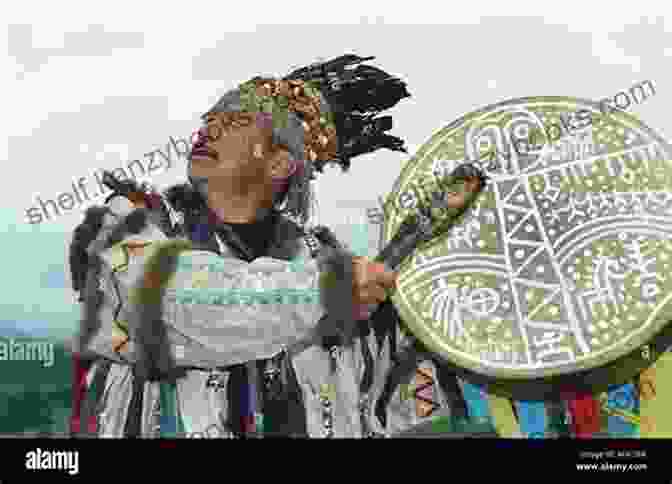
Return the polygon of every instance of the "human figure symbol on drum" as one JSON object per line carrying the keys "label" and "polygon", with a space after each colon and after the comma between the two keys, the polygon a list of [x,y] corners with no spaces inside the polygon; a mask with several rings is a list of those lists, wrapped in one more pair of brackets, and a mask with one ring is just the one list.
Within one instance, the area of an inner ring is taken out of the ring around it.
{"label": "human figure symbol on drum", "polygon": [[627,268],[623,268],[616,258],[598,255],[593,262],[595,268],[593,273],[592,282],[592,288],[579,293],[580,307],[583,319],[588,321],[595,313],[594,306],[597,302],[603,307],[602,311],[606,313],[611,307],[616,315],[620,312],[618,305],[624,301],[623,281],[627,274]]}
{"label": "human figure symbol on drum", "polygon": [[498,291],[485,287],[469,288],[447,283],[445,279],[439,278],[436,282],[438,286],[427,295],[425,301],[429,303],[429,310],[425,315],[433,320],[433,326],[439,330],[443,336],[461,346],[479,350],[489,361],[512,362],[514,358],[514,354],[512,345],[500,342],[495,342],[489,334],[486,342],[478,342],[472,335],[469,328],[465,324],[464,312],[474,316],[480,321],[489,321],[484,330],[490,334],[499,329],[502,318],[493,315],[501,308],[502,298]]}

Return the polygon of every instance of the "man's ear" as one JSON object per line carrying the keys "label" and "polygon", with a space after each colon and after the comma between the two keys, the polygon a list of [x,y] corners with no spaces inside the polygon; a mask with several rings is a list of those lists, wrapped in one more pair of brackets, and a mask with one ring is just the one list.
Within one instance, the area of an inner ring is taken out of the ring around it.
{"label": "man's ear", "polygon": [[291,161],[290,163],[291,156],[289,152],[286,148],[279,146],[281,147],[275,147],[272,154],[269,158],[269,165],[270,173],[273,178],[284,179],[291,175]]}

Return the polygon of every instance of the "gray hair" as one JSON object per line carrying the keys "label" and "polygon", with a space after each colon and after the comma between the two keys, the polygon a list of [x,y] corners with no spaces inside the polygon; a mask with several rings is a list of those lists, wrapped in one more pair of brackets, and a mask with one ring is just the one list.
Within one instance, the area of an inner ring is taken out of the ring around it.
{"label": "gray hair", "polygon": [[[272,140],[274,144],[281,145],[287,148],[292,156],[296,160],[304,160],[304,131],[301,120],[292,112],[288,112],[288,117],[287,122],[284,127],[273,126],[273,131]],[[226,93],[206,114],[221,112],[239,112],[243,111],[239,89],[235,89]]]}
{"label": "gray hair", "polygon": [[[303,121],[294,113],[290,111],[284,126],[273,125],[272,136],[272,141],[275,145],[279,145],[287,148],[292,158],[301,164],[302,168],[290,177],[287,188],[276,200],[276,206],[294,218],[303,225],[308,221],[313,198],[310,181],[313,177],[313,167],[309,160],[305,159],[304,142],[305,131],[303,127]],[[204,116],[212,113],[223,112],[242,112],[243,108],[239,89],[234,89],[223,95],[219,100]],[[330,112],[329,106],[321,94],[321,114]],[[201,190],[207,190],[207,181],[192,179],[192,183],[196,182]]]}

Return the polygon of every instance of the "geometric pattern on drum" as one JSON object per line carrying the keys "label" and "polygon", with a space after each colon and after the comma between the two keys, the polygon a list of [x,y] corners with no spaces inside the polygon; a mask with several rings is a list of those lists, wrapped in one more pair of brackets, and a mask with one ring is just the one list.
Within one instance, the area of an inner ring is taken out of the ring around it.
{"label": "geometric pattern on drum", "polygon": [[[436,176],[468,160],[483,159],[484,152],[497,155],[498,161],[491,170],[491,182],[462,222],[443,244],[431,244],[419,253],[399,285],[399,293],[410,292],[400,303],[422,316],[432,338],[439,337],[463,357],[479,360],[479,365],[521,369],[572,367],[576,362],[605,352],[642,324],[672,288],[672,194],[671,148],[634,120],[618,116],[604,117],[592,106],[592,124],[585,130],[570,133],[560,142],[549,142],[517,156],[514,139],[529,136],[518,126],[546,127],[568,112],[568,105],[582,105],[575,101],[539,100],[511,103],[465,121],[463,129],[448,128],[428,145],[426,154],[418,157],[419,164],[401,176],[399,210],[411,208],[405,187],[411,187],[414,178]],[[600,251],[616,260],[600,260]]]}
{"label": "geometric pattern on drum", "polygon": [[[533,366],[551,362],[561,363],[574,361],[576,357],[571,344],[567,344],[570,336],[580,340],[582,336],[574,332],[568,323],[573,316],[565,313],[567,307],[563,302],[563,281],[560,269],[551,252],[551,246],[545,233],[539,212],[530,196],[531,190],[526,176],[521,176],[514,180],[496,182],[497,207],[501,207],[504,245],[510,270],[510,281],[512,285],[514,304],[520,331],[525,343],[525,359],[527,364]],[[549,317],[546,321],[535,318],[542,311]],[[532,307],[531,301],[540,302]]]}
{"label": "geometric pattern on drum", "polygon": [[[668,265],[663,262],[669,258],[668,228],[664,228],[661,219],[668,219],[672,210],[672,198],[669,192],[669,180],[660,176],[660,171],[667,172],[665,160],[669,158],[659,143],[649,143],[642,139],[627,148],[599,156],[588,162],[569,164],[543,174],[530,177],[537,199],[537,204],[543,207],[553,206],[544,221],[557,257],[562,263],[566,278],[576,280],[572,301],[576,306],[589,350],[599,349],[624,335],[623,320],[646,319],[647,313],[659,303],[661,293],[666,293]],[[612,231],[612,235],[599,241],[595,235],[588,239],[591,247],[579,252],[564,235],[571,226],[582,226],[586,232]],[[638,225],[613,233],[616,226],[609,222],[626,223],[631,216],[639,220]],[[647,222],[645,216],[657,217],[657,221]],[[601,189],[595,186],[602,182]]]}

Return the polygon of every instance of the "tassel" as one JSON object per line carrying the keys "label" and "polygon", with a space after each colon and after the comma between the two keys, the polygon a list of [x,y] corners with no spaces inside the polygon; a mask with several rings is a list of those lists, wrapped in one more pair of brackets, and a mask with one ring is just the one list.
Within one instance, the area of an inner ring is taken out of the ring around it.
{"label": "tassel", "polygon": [[395,359],[394,364],[387,375],[383,389],[376,403],[375,410],[376,415],[384,429],[387,424],[387,407],[392,398],[395,391],[403,382],[410,380],[411,376],[418,364],[426,355],[421,354],[416,347],[412,345],[399,354],[391,353]]}
{"label": "tassel", "polygon": [[376,339],[379,357],[384,347],[383,343],[387,338],[390,343],[390,355],[396,355],[396,333],[397,329],[401,324],[401,320],[397,311],[392,302],[388,299],[379,305],[370,318],[372,326]]}
{"label": "tassel", "polygon": [[160,382],[160,407],[161,411],[160,422],[160,437],[165,438],[175,438],[185,434],[185,426],[180,416],[177,401],[177,390],[176,383],[172,382]]}
{"label": "tassel", "polygon": [[500,397],[492,393],[488,395],[488,399],[490,414],[492,415],[495,427],[499,436],[506,438],[512,438],[516,436],[520,433],[520,427],[517,421],[511,402],[508,398]]}
{"label": "tassel", "polygon": [[546,409],[548,417],[548,431],[555,437],[567,437],[571,434],[567,420],[567,410],[563,401],[552,400],[546,403]]}
{"label": "tassel", "polygon": [[514,404],[516,407],[520,430],[525,438],[546,438],[547,415],[544,401],[515,401]]}
{"label": "tassel", "polygon": [[487,393],[482,385],[473,384],[461,379],[459,379],[464,397],[467,404],[469,418],[473,423],[482,424],[487,424],[492,423],[492,418],[487,397]]}
{"label": "tassel", "polygon": [[71,435],[78,435],[82,430],[82,423],[80,420],[81,415],[82,403],[86,397],[87,389],[87,373],[91,366],[91,362],[83,360],[78,353],[73,353],[73,396],[72,413],[70,423],[70,429]]}
{"label": "tassel", "polygon": [[602,407],[605,415],[606,425],[606,429],[610,436],[614,438],[631,438],[639,435],[639,402],[636,388],[634,384],[630,383],[610,388],[605,396]]}
{"label": "tassel", "polygon": [[600,402],[592,395],[588,393],[570,391],[563,393],[563,397],[566,401],[571,418],[571,426],[573,434],[578,438],[592,438],[594,433],[599,433],[601,429],[601,420],[600,415],[601,409]]}
{"label": "tassel", "polygon": [[641,421],[640,434],[641,438],[672,438],[672,420],[668,415],[672,406],[672,353],[669,349],[657,360],[655,364],[643,372],[640,376],[640,417]]}

